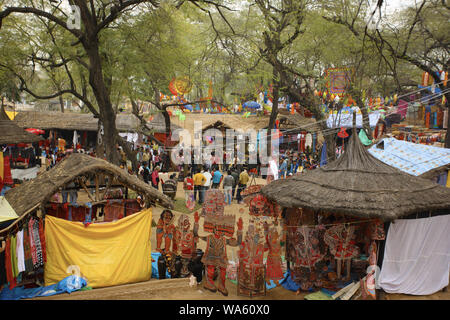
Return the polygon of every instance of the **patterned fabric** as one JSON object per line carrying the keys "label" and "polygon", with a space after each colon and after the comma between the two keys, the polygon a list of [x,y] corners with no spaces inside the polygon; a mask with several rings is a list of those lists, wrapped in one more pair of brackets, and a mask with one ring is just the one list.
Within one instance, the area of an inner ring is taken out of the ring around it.
{"label": "patterned fabric", "polygon": [[295,228],[288,228],[288,257],[295,265],[305,267],[313,267],[319,262],[323,260],[327,253],[327,248],[323,240],[324,228],[320,227],[312,227],[303,226]]}
{"label": "patterned fabric", "polygon": [[28,224],[26,224],[24,230],[24,241],[23,239],[24,246],[24,250],[25,268],[25,272],[29,273],[29,272],[33,271],[33,266],[31,250],[30,239]]}
{"label": "patterned fabric", "polygon": [[206,249],[201,261],[206,265],[212,265],[223,268],[227,269],[227,262],[228,260],[227,255],[226,244],[226,240],[223,236],[218,238],[213,235],[208,235],[207,240]]}
{"label": "patterned fabric", "polygon": [[382,221],[378,219],[376,219],[376,220],[370,223],[369,224],[369,236],[371,240],[385,240],[385,233],[384,226]]}
{"label": "patterned fabric", "polygon": [[259,235],[255,232],[254,225],[250,224],[248,227],[246,238],[240,245],[240,249],[238,253],[239,258],[238,273],[238,280],[240,285],[248,289],[256,290],[260,290],[264,288],[264,263],[263,259],[264,255],[264,245],[259,240]]}
{"label": "patterned fabric", "polygon": [[333,226],[326,231],[324,237],[324,241],[329,247],[331,254],[337,259],[350,259],[356,257],[359,253],[359,248],[355,244],[354,240],[356,228],[355,226],[347,226],[344,224],[338,224],[340,225]]}
{"label": "patterned fabric", "polygon": [[38,223],[39,237],[40,239],[42,252],[43,262],[47,262],[46,251],[45,237],[44,226],[43,220],[41,219]]}
{"label": "patterned fabric", "polygon": [[278,233],[274,227],[266,238],[269,252],[268,253],[266,265],[266,281],[271,280],[275,280],[273,281],[284,279],[281,256],[281,246],[279,240]]}
{"label": "patterned fabric", "polygon": [[381,142],[367,150],[373,155],[373,156],[385,163],[412,175],[418,176],[433,169],[446,165],[450,163],[450,149],[430,146],[403,141],[392,138],[386,138],[382,140],[385,147],[382,149],[378,147]]}
{"label": "patterned fabric", "polygon": [[33,239],[35,243],[36,249],[36,263],[33,267],[36,269],[44,265],[43,254],[43,252],[40,238],[39,227],[39,221],[35,219],[33,219]]}

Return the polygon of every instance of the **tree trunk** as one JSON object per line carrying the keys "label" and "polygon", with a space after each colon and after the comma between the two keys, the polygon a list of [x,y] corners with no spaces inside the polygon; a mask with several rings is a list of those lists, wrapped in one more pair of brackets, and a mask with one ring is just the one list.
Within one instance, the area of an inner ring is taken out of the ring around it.
{"label": "tree trunk", "polygon": [[62,113],[64,113],[64,103],[63,98],[60,94],[59,98],[60,108]]}
{"label": "tree trunk", "polygon": [[272,78],[273,86],[273,93],[272,108],[268,126],[267,149],[271,154],[271,144],[272,134],[270,134],[271,130],[273,130],[278,114],[278,109],[279,91],[280,85],[278,77],[278,73],[275,67],[273,67],[273,74]]}

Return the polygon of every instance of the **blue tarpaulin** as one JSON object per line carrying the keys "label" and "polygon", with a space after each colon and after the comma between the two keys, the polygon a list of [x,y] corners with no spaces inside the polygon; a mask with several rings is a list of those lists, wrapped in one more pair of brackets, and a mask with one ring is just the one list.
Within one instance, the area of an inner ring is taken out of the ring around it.
{"label": "blue tarpaulin", "polygon": [[418,176],[433,169],[446,165],[450,163],[450,149],[430,146],[426,145],[413,143],[392,138],[386,138],[367,150],[375,157],[381,161],[391,166],[401,170],[411,175]]}
{"label": "blue tarpaulin", "polygon": [[0,300],[13,300],[28,299],[36,297],[49,296],[64,293],[70,293],[79,290],[87,285],[87,282],[83,278],[73,275],[65,278],[59,282],[55,284],[49,286],[34,288],[16,287],[11,290],[8,285],[5,285],[3,289],[0,293]]}

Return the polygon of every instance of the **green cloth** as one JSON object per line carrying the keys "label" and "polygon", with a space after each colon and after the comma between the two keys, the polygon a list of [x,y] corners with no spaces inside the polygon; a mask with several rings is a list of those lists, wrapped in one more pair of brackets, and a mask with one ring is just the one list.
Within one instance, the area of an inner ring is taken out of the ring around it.
{"label": "green cloth", "polygon": [[17,245],[17,241],[16,236],[12,236],[11,239],[11,261],[12,271],[14,278],[17,278],[18,274],[19,274],[17,256],[16,251]]}
{"label": "green cloth", "polygon": [[369,139],[368,138],[364,130],[362,128],[359,133],[359,137],[362,143],[367,146],[372,144],[372,141]]}
{"label": "green cloth", "polygon": [[333,300],[332,297],[321,291],[317,291],[317,292],[310,294],[306,295],[304,298],[307,300]]}

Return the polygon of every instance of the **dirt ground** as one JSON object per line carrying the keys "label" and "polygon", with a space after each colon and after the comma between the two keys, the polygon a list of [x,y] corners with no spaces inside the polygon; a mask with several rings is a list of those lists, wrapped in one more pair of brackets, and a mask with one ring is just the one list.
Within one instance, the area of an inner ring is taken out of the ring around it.
{"label": "dirt ground", "polygon": [[[218,292],[214,293],[204,289],[202,284],[197,285],[190,287],[187,279],[159,280],[152,278],[150,281],[105,288],[98,288],[91,290],[74,292],[70,294],[63,294],[47,297],[34,298],[33,300],[304,300],[305,293],[297,294],[280,286],[267,291],[265,296],[251,298],[237,295],[237,285],[227,279],[226,284],[229,294],[227,297]],[[450,300],[450,294],[447,287],[447,292],[442,291],[429,296],[417,296],[398,294],[383,294],[381,298],[387,300]],[[235,214],[237,220],[242,217],[244,224],[244,232],[249,222],[248,208],[243,204],[241,205],[234,202],[230,205],[225,206],[225,214]],[[152,252],[156,252],[156,228],[153,226],[151,243],[152,247]],[[160,207],[153,208],[153,220],[157,222],[163,209]],[[227,247],[229,259],[237,256],[238,247]],[[184,199],[184,193],[181,181],[178,185],[177,198]],[[80,192],[79,197],[79,201],[89,201],[87,195]],[[175,217],[174,223],[176,224],[181,213],[173,210]],[[205,250],[205,242],[200,240],[198,247]],[[194,222],[193,213],[188,214],[192,227]],[[201,217],[199,234],[203,235],[202,223],[203,219]],[[256,183],[265,184],[265,180],[257,178]]]}

